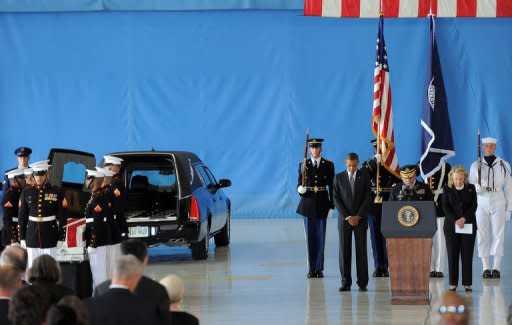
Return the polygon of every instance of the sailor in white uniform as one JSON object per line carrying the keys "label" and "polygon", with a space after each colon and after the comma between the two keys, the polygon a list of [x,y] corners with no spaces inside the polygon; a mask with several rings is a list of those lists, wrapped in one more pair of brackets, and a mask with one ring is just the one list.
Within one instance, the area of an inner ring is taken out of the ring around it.
{"label": "sailor in white uniform", "polygon": [[[477,193],[478,207],[476,212],[477,226],[477,240],[479,255],[482,261],[483,267],[483,278],[500,278],[500,271],[501,261],[503,254],[505,221],[510,219],[512,208],[512,183],[511,168],[509,163],[495,155],[497,139],[493,138],[482,138],[484,157],[472,163],[470,170],[470,183],[475,185]],[[490,257],[494,258],[491,270]],[[478,176],[480,168],[480,177]]]}

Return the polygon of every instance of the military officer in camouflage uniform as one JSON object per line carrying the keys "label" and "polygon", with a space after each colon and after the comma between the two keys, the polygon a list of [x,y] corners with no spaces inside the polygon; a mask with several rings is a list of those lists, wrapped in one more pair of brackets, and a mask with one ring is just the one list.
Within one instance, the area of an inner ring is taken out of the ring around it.
{"label": "military officer in camouflage uniform", "polygon": [[22,192],[19,204],[18,218],[19,224],[19,237],[22,246],[26,247],[28,256],[28,264],[30,268],[32,261],[40,255],[47,254],[55,257],[57,248],[64,246],[65,232],[63,228],[67,221],[67,202],[61,189],[48,183],[48,175],[50,166],[47,160],[30,165],[33,170],[35,179],[37,185],[33,187],[25,187]]}
{"label": "military officer in camouflage uniform", "polygon": [[19,243],[18,232],[18,204],[21,192],[25,184],[24,175],[24,169],[16,169],[6,173],[10,184],[8,189],[2,199],[2,206],[4,210],[3,219],[4,227],[2,233],[2,241],[5,246]]}
{"label": "military officer in camouflage uniform", "polygon": [[[303,161],[299,166],[298,186],[297,190],[301,198],[296,212],[304,217],[304,222],[307,239],[308,259],[309,271],[307,275],[308,278],[322,278],[324,266],[324,255],[326,224],[326,219],[330,209],[334,209],[333,192],[333,184],[335,173],[334,163],[322,157],[321,156],[323,139],[316,138],[308,140],[308,145],[311,158]],[[304,185],[302,182],[302,170],[304,170]],[[304,168],[301,167],[305,164]]]}
{"label": "military officer in camouflage uniform", "polygon": [[405,165],[400,170],[401,181],[394,185],[390,197],[390,201],[433,201],[433,195],[430,189],[427,185],[420,181],[416,180],[417,172],[417,165]]}

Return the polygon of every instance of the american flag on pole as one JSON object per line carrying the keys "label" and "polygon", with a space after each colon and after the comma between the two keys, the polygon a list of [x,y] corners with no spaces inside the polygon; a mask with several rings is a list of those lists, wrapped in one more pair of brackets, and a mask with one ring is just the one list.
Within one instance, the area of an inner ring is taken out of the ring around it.
{"label": "american flag on pole", "polygon": [[374,73],[374,85],[373,108],[372,117],[373,115],[372,129],[375,136],[379,142],[379,147],[381,158],[381,165],[394,175],[399,177],[399,169],[398,158],[396,152],[394,140],[394,132],[391,95],[390,77],[387,53],[385,45],[383,28],[384,22],[382,14],[379,21],[376,62]]}
{"label": "american flag on pole", "polygon": [[420,168],[421,176],[426,179],[431,176],[442,167],[442,162],[455,155],[450,122],[448,111],[447,100],[439,57],[435,37],[435,24],[434,17],[430,15],[430,42],[428,58],[427,74],[423,98],[422,117],[421,121],[422,131],[422,155],[420,159]]}

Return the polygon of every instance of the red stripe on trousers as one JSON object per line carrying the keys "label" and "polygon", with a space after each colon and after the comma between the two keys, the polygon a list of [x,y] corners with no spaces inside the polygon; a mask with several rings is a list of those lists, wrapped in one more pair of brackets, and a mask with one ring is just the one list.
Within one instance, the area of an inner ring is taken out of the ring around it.
{"label": "red stripe on trousers", "polygon": [[430,12],[430,8],[432,5],[432,13],[437,16],[438,8],[438,0],[420,0],[418,4],[418,17],[423,17],[427,16]]}
{"label": "red stripe on trousers", "polygon": [[383,0],[383,13],[385,17],[398,17],[399,13],[399,6],[400,0]]}
{"label": "red stripe on trousers", "polygon": [[305,0],[304,5],[304,15],[307,16],[321,16],[322,14],[322,0]]}
{"label": "red stripe on trousers", "polygon": [[497,0],[497,17],[511,17],[512,15],[512,1],[508,0]]}
{"label": "red stripe on trousers", "polygon": [[[360,0],[341,0],[342,2],[342,17],[360,17]],[[366,0],[361,0],[364,1]]]}
{"label": "red stripe on trousers", "polygon": [[457,0],[457,17],[476,17],[477,7],[477,0]]}

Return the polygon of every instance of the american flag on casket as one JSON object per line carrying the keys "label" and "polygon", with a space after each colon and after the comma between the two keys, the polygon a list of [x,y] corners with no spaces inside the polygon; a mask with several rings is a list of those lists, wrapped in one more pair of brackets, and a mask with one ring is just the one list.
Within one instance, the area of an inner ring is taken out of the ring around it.
{"label": "american flag on casket", "polygon": [[81,262],[87,259],[85,252],[86,244],[84,239],[84,235],[86,224],[86,218],[69,218],[66,226],[64,226],[66,231],[66,240],[65,238],[66,247],[62,247],[57,249],[57,253],[56,257],[57,261],[62,262]]}

